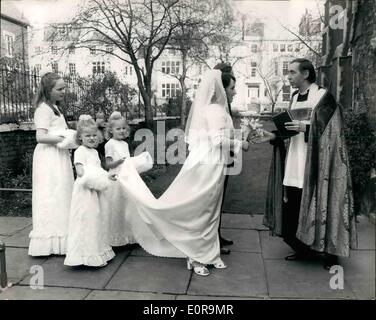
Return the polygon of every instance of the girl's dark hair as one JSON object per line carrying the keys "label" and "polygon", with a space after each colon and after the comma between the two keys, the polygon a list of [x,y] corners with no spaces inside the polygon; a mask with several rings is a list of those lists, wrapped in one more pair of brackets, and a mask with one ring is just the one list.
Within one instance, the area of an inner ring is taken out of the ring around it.
{"label": "girl's dark hair", "polygon": [[[50,95],[53,88],[58,80],[61,79],[61,76],[57,74],[52,72],[48,72],[41,77],[41,79],[34,102],[35,108],[36,108],[43,102],[45,102],[52,110],[56,116],[60,116],[60,112],[54,107],[50,100]],[[55,103],[60,106],[60,104],[59,100]]]}
{"label": "girl's dark hair", "polygon": [[221,77],[223,86],[226,89],[230,84],[232,79],[235,83],[236,81],[236,79],[232,74],[228,73],[222,73]]}
{"label": "girl's dark hair", "polygon": [[232,66],[230,64],[224,63],[219,63],[212,69],[216,69],[219,70],[223,73],[231,73],[232,71]]}
{"label": "girl's dark hair", "polygon": [[302,58],[298,58],[296,59],[292,60],[290,64],[294,63],[298,63],[300,72],[307,70],[309,73],[307,80],[311,83],[314,83],[316,80],[316,73],[313,64],[308,59]]}

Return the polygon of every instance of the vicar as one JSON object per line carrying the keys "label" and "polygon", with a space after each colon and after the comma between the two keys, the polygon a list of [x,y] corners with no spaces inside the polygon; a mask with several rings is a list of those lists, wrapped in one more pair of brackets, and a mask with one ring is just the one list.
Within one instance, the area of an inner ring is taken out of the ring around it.
{"label": "vicar", "polygon": [[316,74],[312,63],[306,59],[295,59],[290,63],[288,77],[290,84],[298,90],[293,93],[289,109],[294,121],[286,123],[286,129],[297,134],[284,136],[276,130],[272,133],[265,131],[265,136],[260,138],[258,142],[270,141],[273,146],[273,157],[269,177],[264,224],[269,227],[272,233],[283,237],[284,241],[296,252],[292,255],[286,256],[285,260],[297,260],[310,258],[317,256],[317,252],[324,253],[324,267],[328,269],[338,263],[338,256],[348,257],[350,248],[356,248],[356,240],[355,217],[353,209],[353,199],[349,164],[345,141],[341,109],[331,94],[325,89],[315,84]]}

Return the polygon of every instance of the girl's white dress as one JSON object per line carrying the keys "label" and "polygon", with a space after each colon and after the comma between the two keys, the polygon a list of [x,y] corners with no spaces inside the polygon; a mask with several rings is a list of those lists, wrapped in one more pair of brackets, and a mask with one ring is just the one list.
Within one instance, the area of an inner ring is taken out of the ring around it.
{"label": "girl's white dress", "polygon": [[[33,228],[30,234],[29,255],[34,256],[46,256],[52,254],[65,254],[67,237],[69,210],[71,202],[71,198],[74,179],[70,154],[68,150],[59,149],[56,145],[38,143],[34,151],[33,160],[32,187],[32,216]],[[63,115],[56,116],[49,106],[45,103],[41,103],[36,110],[34,116],[34,120],[36,129],[46,129],[50,133],[54,131],[60,131],[68,129]]]}
{"label": "girl's white dress", "polygon": [[[78,177],[74,183],[71,208],[70,212],[68,238],[67,252],[64,264],[72,266],[82,265],[93,266],[103,266],[107,264],[107,261],[111,260],[115,255],[108,242],[108,236],[107,201],[103,193],[84,186],[82,177]],[[81,146],[74,152],[74,165],[79,163],[83,165],[84,171],[90,167],[101,168],[101,163],[97,151],[94,149]]]}
{"label": "girl's white dress", "polygon": [[[105,191],[108,195],[108,199],[110,199],[109,220],[110,227],[109,236],[110,245],[115,246],[122,246],[128,244],[134,243],[136,242],[132,234],[129,224],[126,220],[126,214],[123,212],[127,201],[127,197],[118,181],[113,181],[111,187]],[[105,145],[105,157],[111,157],[115,162],[123,158],[130,158],[129,148],[127,142],[121,140],[117,140],[112,138]],[[109,173],[118,174],[121,166],[109,170]]]}

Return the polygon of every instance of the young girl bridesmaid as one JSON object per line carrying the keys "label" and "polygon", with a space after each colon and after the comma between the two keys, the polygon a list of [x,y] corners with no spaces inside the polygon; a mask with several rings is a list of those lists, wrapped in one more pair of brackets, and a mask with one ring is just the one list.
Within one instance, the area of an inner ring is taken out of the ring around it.
{"label": "young girl bridesmaid", "polygon": [[36,128],[36,137],[37,145],[34,151],[33,159],[32,194],[32,216],[33,228],[30,234],[29,256],[45,256],[53,254],[65,254],[67,237],[69,211],[74,178],[69,151],[57,148],[57,144],[65,139],[52,133],[55,131],[61,131],[67,129],[65,120],[58,107],[63,100],[65,92],[65,85],[63,79],[58,75],[54,73],[46,73],[41,79],[35,101],[36,109],[34,116],[34,120]]}
{"label": "young girl bridesmaid", "polygon": [[94,120],[88,115],[81,115],[77,125],[77,143],[81,144],[74,153],[74,163],[77,174],[77,178],[74,184],[69,221],[68,240],[66,259],[63,264],[73,266],[81,265],[92,266],[104,266],[114,257],[114,253],[108,242],[108,211],[107,202],[103,192],[110,183],[108,179],[112,179],[111,175],[101,168],[101,162],[96,149],[98,142],[98,129]]}
{"label": "young girl bridesmaid", "polygon": [[[129,147],[126,141],[123,141],[129,136],[129,127],[125,119],[119,112],[115,111],[110,115],[108,123],[107,133],[110,139],[105,145],[106,166],[111,174],[118,174],[121,166],[125,159],[130,157]],[[110,200],[110,228],[109,239],[111,246],[120,246],[132,243],[135,243],[132,233],[127,223],[125,214],[126,210],[126,195],[117,181],[115,181],[108,192]]]}

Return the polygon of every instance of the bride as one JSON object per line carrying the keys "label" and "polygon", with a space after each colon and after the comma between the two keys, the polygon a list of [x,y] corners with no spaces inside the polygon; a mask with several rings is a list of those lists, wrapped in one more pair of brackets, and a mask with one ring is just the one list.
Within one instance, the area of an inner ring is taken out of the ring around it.
{"label": "bride", "polygon": [[189,145],[189,154],[176,178],[160,198],[156,199],[140,177],[131,161],[125,160],[118,178],[128,199],[125,211],[126,217],[136,240],[147,252],[155,256],[187,258],[187,266],[189,270],[193,269],[196,274],[203,276],[210,275],[206,265],[212,265],[216,268],[222,269],[228,267],[221,259],[218,232],[223,187],[229,151],[239,154],[241,148],[248,149],[248,143],[234,138],[233,132],[234,128],[228,109],[228,101],[225,90],[222,77],[229,76],[222,73],[218,70],[210,70],[203,76],[188,118],[186,128],[186,141]]}

